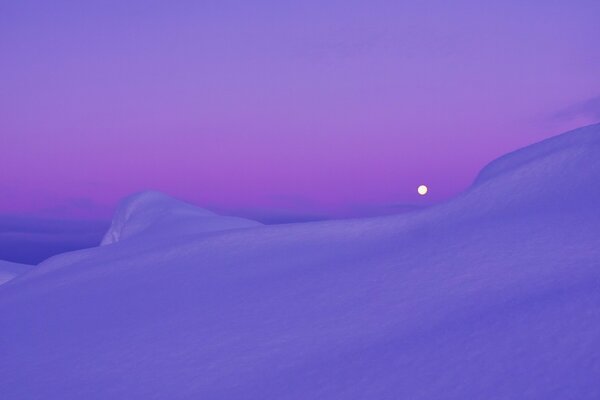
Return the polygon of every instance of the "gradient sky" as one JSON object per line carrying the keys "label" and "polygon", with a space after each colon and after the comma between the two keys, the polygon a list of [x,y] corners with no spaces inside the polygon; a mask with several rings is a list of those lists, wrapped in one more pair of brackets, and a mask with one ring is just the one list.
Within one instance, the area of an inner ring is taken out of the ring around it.
{"label": "gradient sky", "polygon": [[[251,215],[266,210],[328,216],[369,214],[379,207],[444,200],[467,187],[484,164],[506,152],[571,128],[600,120],[600,1],[395,1],[389,0],[217,1],[35,1],[0,1],[0,214],[63,218],[108,218],[118,198],[143,189],[156,189],[209,208]],[[415,187],[422,182],[431,186],[428,198],[418,198]]]}

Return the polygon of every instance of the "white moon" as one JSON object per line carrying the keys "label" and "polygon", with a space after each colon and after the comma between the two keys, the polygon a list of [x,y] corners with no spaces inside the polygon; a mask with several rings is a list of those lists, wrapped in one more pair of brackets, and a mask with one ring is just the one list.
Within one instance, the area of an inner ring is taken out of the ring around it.
{"label": "white moon", "polygon": [[417,189],[418,193],[422,196],[426,195],[428,191],[428,187],[425,185],[420,185]]}

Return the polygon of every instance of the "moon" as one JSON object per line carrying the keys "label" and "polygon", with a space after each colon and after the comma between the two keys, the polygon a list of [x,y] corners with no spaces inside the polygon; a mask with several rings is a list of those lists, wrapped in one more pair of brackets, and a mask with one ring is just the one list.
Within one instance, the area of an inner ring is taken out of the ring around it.
{"label": "moon", "polygon": [[428,187],[425,185],[421,185],[417,188],[417,192],[422,196],[426,195],[428,192]]}

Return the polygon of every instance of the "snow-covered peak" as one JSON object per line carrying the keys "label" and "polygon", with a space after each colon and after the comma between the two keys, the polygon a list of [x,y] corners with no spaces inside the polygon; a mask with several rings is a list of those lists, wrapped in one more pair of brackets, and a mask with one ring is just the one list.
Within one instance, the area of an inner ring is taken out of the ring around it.
{"label": "snow-covered peak", "polygon": [[101,245],[116,243],[124,239],[144,234],[160,234],[165,232],[192,233],[210,232],[258,226],[259,222],[235,217],[221,216],[209,211],[175,199],[156,191],[146,191],[124,198],[118,207],[109,230],[104,236]]}

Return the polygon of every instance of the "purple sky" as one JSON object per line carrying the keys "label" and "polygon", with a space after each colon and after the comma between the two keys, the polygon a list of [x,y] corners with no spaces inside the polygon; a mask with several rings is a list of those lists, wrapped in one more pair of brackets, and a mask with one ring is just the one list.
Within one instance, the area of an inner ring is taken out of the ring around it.
{"label": "purple sky", "polygon": [[[63,218],[108,218],[118,198],[150,187],[210,208],[252,215],[267,210],[312,215],[341,216],[377,213],[377,207],[432,202],[448,198],[467,187],[484,164],[501,154],[565,130],[600,119],[600,3],[596,1],[414,1],[226,1],[44,1],[21,0],[0,2],[0,214]],[[419,198],[415,189],[420,182],[430,185],[430,196]]]}

